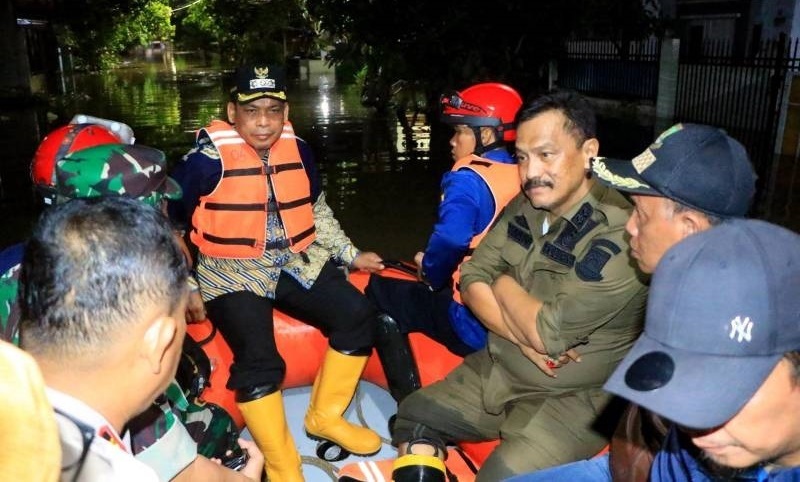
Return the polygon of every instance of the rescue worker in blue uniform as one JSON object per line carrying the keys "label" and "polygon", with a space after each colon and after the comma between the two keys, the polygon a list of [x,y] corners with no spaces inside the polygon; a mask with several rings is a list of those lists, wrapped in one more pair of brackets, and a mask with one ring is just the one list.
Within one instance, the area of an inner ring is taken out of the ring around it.
{"label": "rescue worker in blue uniform", "polygon": [[377,276],[372,276],[366,290],[367,295],[381,311],[376,338],[376,347],[392,395],[398,402],[420,386],[419,374],[406,336],[411,332],[421,332],[442,344],[456,355],[464,356],[486,345],[487,330],[461,302],[456,288],[459,265],[469,257],[504,206],[520,191],[516,164],[508,148],[515,139],[514,118],[522,102],[521,96],[511,87],[500,83],[481,83],[441,97],[442,122],[453,126],[454,131],[450,143],[454,166],[441,180],[442,200],[438,209],[438,217],[424,252],[418,252],[415,256],[420,282]]}
{"label": "rescue worker in blue uniform", "polygon": [[305,430],[311,437],[330,441],[355,454],[377,453],[383,443],[374,431],[348,423],[342,416],[350,402],[373,346],[375,308],[347,279],[334,262],[373,272],[384,268],[377,253],[359,251],[342,230],[323,194],[310,147],[292,131],[283,70],[273,65],[253,65],[237,68],[235,85],[227,106],[227,122],[217,120],[199,131],[195,146],[176,167],[173,175],[185,192],[180,202],[170,203],[170,218],[191,230],[190,238],[198,249],[197,276],[209,316],[235,354],[227,387],[236,392],[236,402],[256,443],[265,455],[268,479],[289,482],[302,481],[301,462],[287,425],[280,386],[285,374],[285,363],[276,349],[272,312],[274,306],[322,330],[330,344],[312,389],[311,403],[305,419]]}

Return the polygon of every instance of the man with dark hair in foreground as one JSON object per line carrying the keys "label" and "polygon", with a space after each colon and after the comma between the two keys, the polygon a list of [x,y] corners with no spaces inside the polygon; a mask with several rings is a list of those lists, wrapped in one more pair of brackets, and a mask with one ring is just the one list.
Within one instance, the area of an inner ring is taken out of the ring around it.
{"label": "man with dark hair in foreground", "polygon": [[186,262],[166,218],[157,210],[136,200],[119,197],[97,200],[73,200],[45,211],[26,247],[20,277],[20,296],[23,321],[20,328],[21,345],[38,362],[48,389],[48,396],[56,411],[62,439],[62,475],[72,480],[159,480],[155,472],[127,452],[123,429],[130,419],[150,406],[174,378],[185,332],[184,312],[188,295]]}

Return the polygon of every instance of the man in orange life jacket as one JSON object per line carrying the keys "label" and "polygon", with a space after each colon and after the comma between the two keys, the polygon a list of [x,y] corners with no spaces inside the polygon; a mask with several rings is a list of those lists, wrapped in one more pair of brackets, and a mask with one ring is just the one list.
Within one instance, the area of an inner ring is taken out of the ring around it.
{"label": "man in orange life jacket", "polygon": [[310,436],[332,441],[353,454],[377,453],[382,443],[377,433],[348,423],[342,416],[351,400],[373,344],[375,311],[370,302],[348,281],[330,259],[360,270],[378,271],[384,267],[378,254],[359,251],[342,230],[322,194],[312,152],[306,143],[294,135],[289,121],[284,72],[276,65],[257,65],[238,68],[227,109],[228,122],[216,120],[198,131],[196,145],[177,166],[173,176],[185,191],[183,200],[170,204],[170,215],[175,222],[191,223],[190,239],[198,247],[197,277],[210,319],[220,331],[235,355],[227,388],[235,390],[237,403],[253,438],[265,456],[268,479],[291,482],[302,480],[300,460],[287,426],[279,386],[285,374],[285,363],[277,351],[273,329],[272,308],[277,307],[321,329],[329,338],[330,345],[313,388],[304,428]]}
{"label": "man in orange life jacket", "polygon": [[520,191],[517,167],[507,145],[515,140],[514,117],[522,103],[521,96],[511,87],[498,83],[481,83],[442,97],[442,121],[453,126],[454,130],[450,143],[454,166],[441,178],[442,200],[438,210],[438,217],[424,253],[419,251],[415,257],[421,283],[372,275],[365,294],[384,312],[379,317],[376,347],[393,396],[398,402],[420,386],[419,376],[406,336],[410,332],[422,332],[441,343],[456,355],[464,356],[485,346],[488,331],[461,302],[457,286],[459,265],[469,257],[503,207]]}

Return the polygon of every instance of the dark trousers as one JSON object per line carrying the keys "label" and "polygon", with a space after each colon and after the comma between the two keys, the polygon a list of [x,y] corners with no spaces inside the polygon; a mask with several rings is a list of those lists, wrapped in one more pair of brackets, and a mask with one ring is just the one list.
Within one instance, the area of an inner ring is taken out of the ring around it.
{"label": "dark trousers", "polygon": [[278,308],[290,315],[320,329],[329,340],[330,347],[341,352],[366,350],[373,346],[375,309],[362,293],[346,280],[343,272],[328,261],[312,286],[307,289],[286,273],[281,273],[277,286],[274,300],[245,291],[231,293],[220,296],[206,303],[209,317],[220,332],[232,350],[234,357],[227,388],[232,390],[259,385],[279,385],[284,378],[286,366],[276,347],[272,309]]}
{"label": "dark trousers", "polygon": [[459,356],[465,356],[475,350],[462,342],[453,329],[451,324],[448,310],[453,300],[451,290],[446,288],[439,291],[431,291],[424,283],[372,275],[365,291],[367,297],[374,302],[378,309],[392,317],[398,324],[403,333],[419,332],[428,336],[446,347],[453,353]]}

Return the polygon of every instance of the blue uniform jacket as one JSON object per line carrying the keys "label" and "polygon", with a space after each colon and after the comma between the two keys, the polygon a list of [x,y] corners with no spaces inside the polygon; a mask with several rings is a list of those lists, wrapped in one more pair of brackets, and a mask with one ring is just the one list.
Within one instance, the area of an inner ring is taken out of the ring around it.
{"label": "blue uniform jacket", "polygon": [[[483,179],[469,168],[445,173],[441,183],[443,198],[438,210],[438,218],[425,250],[422,267],[426,280],[434,290],[438,290],[448,286],[455,271],[466,254],[473,237],[483,231],[491,221],[495,210],[494,200],[489,188]],[[449,308],[449,317],[454,330],[464,343],[475,349],[479,349],[486,345],[487,337],[486,329],[465,306],[453,301]],[[497,162],[514,163],[515,161],[505,148],[500,148],[485,153],[480,156]]]}
{"label": "blue uniform jacket", "polygon": [[[663,447],[655,456],[651,470],[650,478],[651,482],[681,482],[685,481],[698,482],[712,482],[720,479],[712,479],[704,470],[701,465],[685,447],[690,441],[683,441],[677,429],[673,426],[668,434]],[[728,480],[755,482],[769,481],[780,482],[800,481],[800,466],[795,468],[775,469],[768,471],[763,468],[758,468]]]}

